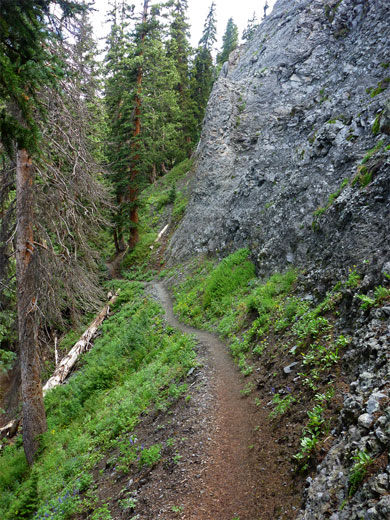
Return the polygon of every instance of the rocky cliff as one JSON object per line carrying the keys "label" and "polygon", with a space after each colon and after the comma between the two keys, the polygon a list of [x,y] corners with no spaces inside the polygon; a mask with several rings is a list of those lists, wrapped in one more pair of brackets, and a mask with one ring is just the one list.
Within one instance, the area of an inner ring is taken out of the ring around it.
{"label": "rocky cliff", "polygon": [[[307,267],[319,266],[332,272],[370,259],[380,264],[389,253],[388,227],[389,151],[385,149],[390,140],[389,109],[386,105],[390,91],[390,3],[386,0],[278,0],[272,14],[262,24],[252,42],[232,55],[225,65],[212,93],[197,154],[198,163],[192,196],[186,216],[171,244],[171,257],[182,258],[199,252],[216,253],[229,251],[243,245],[251,247],[261,274],[293,264]],[[371,158],[365,161],[362,178],[356,179],[367,152],[377,146]]]}
{"label": "rocky cliff", "polygon": [[[368,295],[376,287],[389,286],[390,262],[390,6],[389,0],[278,0],[272,13],[261,25],[253,40],[233,54],[224,66],[210,98],[201,139],[196,155],[197,166],[190,203],[181,225],[173,236],[168,254],[171,260],[183,259],[198,253],[223,254],[244,246],[251,249],[260,277],[293,266],[305,273],[301,283],[314,295],[324,292],[354,268],[361,276],[360,291]],[[344,358],[345,375],[349,385],[339,419],[339,428],[331,433],[332,446],[309,481],[299,520],[390,519],[390,467],[386,457],[390,446],[390,410],[389,406],[390,366],[390,306],[376,305],[363,311],[359,301],[351,295],[340,311],[340,330],[351,335],[351,346]],[[353,457],[366,452],[375,462],[359,491],[349,497],[350,477]]]}

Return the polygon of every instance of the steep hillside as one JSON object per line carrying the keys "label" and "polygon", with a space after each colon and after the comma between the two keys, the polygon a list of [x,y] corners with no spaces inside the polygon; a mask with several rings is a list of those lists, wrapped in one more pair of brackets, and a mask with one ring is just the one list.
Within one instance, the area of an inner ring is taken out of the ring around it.
{"label": "steep hillside", "polygon": [[382,264],[389,252],[388,224],[390,116],[388,102],[390,89],[390,4],[385,0],[293,0],[278,0],[272,14],[261,25],[253,40],[230,58],[213,90],[197,155],[198,164],[192,197],[184,220],[171,244],[171,258],[185,258],[196,252],[221,253],[245,246],[251,247],[260,275],[290,265],[321,269],[321,278],[336,278],[350,266],[367,261]]}
{"label": "steep hillside", "polygon": [[[140,239],[136,246],[117,255],[107,265],[106,291],[122,290],[90,351],[82,356],[69,379],[44,397],[49,426],[32,469],[26,465],[20,433],[0,441],[0,517],[9,520],[37,519],[68,520],[379,520],[390,519],[390,6],[388,0],[278,0],[271,15],[262,22],[252,40],[231,55],[213,89],[197,151],[139,194]],[[71,330],[59,345],[62,355],[79,335]]]}

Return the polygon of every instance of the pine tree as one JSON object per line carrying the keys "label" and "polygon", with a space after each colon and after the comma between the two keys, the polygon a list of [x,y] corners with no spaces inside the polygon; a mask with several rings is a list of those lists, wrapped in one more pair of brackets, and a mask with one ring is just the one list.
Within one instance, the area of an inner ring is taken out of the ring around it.
{"label": "pine tree", "polygon": [[234,23],[233,18],[229,18],[223,38],[223,46],[221,52],[217,57],[217,63],[221,65],[228,60],[230,53],[237,47],[238,43],[238,26]]}
{"label": "pine tree", "polygon": [[141,124],[143,130],[139,140],[139,169],[144,179],[155,181],[160,174],[164,173],[165,165],[169,166],[183,158],[183,138],[180,131],[182,127],[182,114],[180,104],[181,100],[180,93],[176,88],[180,80],[179,73],[173,58],[165,47],[164,42],[166,38],[165,29],[157,13],[152,11],[149,27],[144,44],[143,66],[144,70]]}
{"label": "pine tree", "polygon": [[[108,42],[109,47],[106,62],[106,68],[109,78],[106,84],[106,93],[105,97],[109,119],[109,134],[108,155],[114,174],[112,179],[117,199],[117,209],[114,219],[115,223],[114,238],[117,253],[125,250],[127,246],[133,248],[138,240],[138,195],[140,187],[139,154],[139,144],[141,133],[141,123],[144,69],[144,54],[145,40],[150,27],[148,20],[149,0],[144,0],[143,9],[140,20],[136,24],[133,32],[129,30],[130,24],[133,20],[133,10],[129,11],[126,2],[122,2],[122,10],[120,20],[118,25],[119,15],[116,3],[111,14],[113,21],[111,32]],[[124,230],[128,230],[128,238],[125,242]]]}
{"label": "pine tree", "polygon": [[145,11],[146,1],[141,22],[136,22],[133,30],[128,30],[132,19],[124,17],[120,26],[113,24],[110,37],[106,63],[107,77],[105,94],[109,123],[109,141],[107,153],[113,174],[112,181],[117,199],[118,208],[115,215],[115,230],[114,239],[117,253],[126,250],[125,233],[127,229],[129,234],[128,247],[134,247],[138,238],[138,193],[147,182],[152,181],[168,166],[183,157],[184,150],[182,104],[184,97],[184,90],[189,88],[181,81],[176,57],[171,49],[176,48],[166,33],[166,28],[161,20],[160,9],[152,8],[149,12]]}
{"label": "pine tree", "polygon": [[[82,222],[88,210],[95,216],[96,200],[90,204],[90,191],[96,187],[92,178],[84,175],[88,168],[88,155],[82,157],[82,149],[87,150],[79,122],[84,120],[76,110],[82,99],[81,94],[69,87],[65,69],[64,53],[58,52],[61,30],[56,17],[51,17],[49,8],[55,5],[61,8],[64,16],[69,17],[80,11],[78,3],[62,0],[55,1],[47,0],[2,0],[2,21],[0,28],[0,99],[4,100],[0,123],[1,142],[11,161],[16,161],[16,266],[18,329],[23,408],[23,441],[27,462],[32,465],[38,446],[37,436],[46,430],[46,417],[43,403],[38,350],[40,325],[61,316],[61,312],[79,297],[82,301],[89,277],[81,272],[75,259],[88,257],[90,250],[82,245],[89,235],[88,230]],[[80,227],[87,233],[80,234]]]}
{"label": "pine tree", "polygon": [[131,31],[130,26],[133,21],[133,10],[128,8],[125,2],[119,7],[116,0],[109,14],[111,25],[111,30],[107,42],[107,50],[105,64],[105,74],[107,78],[105,85],[105,102],[107,113],[108,126],[107,147],[107,155],[111,173],[110,178],[116,197],[116,209],[113,216],[114,224],[114,240],[117,253],[127,248],[124,233],[129,221],[128,201],[126,196],[129,182],[129,170],[133,157],[133,152],[131,144],[134,125],[133,117],[135,98],[134,86],[136,82],[137,72],[137,65],[132,57],[136,54],[135,46],[131,40]]}
{"label": "pine tree", "polygon": [[259,23],[255,12],[254,11],[252,18],[248,19],[247,26],[243,32],[242,39],[245,41],[250,41],[253,37],[256,30],[259,25]]}
{"label": "pine tree", "polygon": [[190,83],[189,64],[192,51],[189,41],[189,25],[187,20],[188,0],[172,0],[167,3],[170,13],[169,36],[167,43],[168,56],[172,58],[178,75],[178,81],[175,88],[179,93],[179,99],[182,137],[181,148],[187,156],[191,153],[193,145],[194,129],[196,125],[193,114],[193,108],[190,93]]}
{"label": "pine tree", "polygon": [[194,104],[194,112],[197,124],[197,131],[196,138],[198,139],[200,134],[200,130],[206,107],[215,78],[215,68],[213,63],[212,52],[216,39],[215,3],[212,2],[207,16],[205,22],[203,31],[195,56],[193,67],[191,71],[191,94]]}
{"label": "pine tree", "polygon": [[215,12],[216,10],[216,6],[214,2],[212,2],[208,13],[205,21],[202,36],[199,42],[198,47],[202,47],[211,53],[213,49],[215,43],[217,39],[216,36],[217,32],[216,27],[216,16]]}

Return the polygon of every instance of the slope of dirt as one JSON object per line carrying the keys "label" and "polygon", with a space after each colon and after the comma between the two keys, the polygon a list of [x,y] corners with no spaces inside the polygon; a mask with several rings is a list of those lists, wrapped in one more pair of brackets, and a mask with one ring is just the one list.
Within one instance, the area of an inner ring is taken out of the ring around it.
{"label": "slope of dirt", "polygon": [[208,385],[204,390],[210,394],[212,406],[208,410],[210,423],[205,444],[204,455],[206,462],[201,476],[190,473],[187,478],[193,481],[191,494],[183,500],[183,510],[181,518],[195,520],[231,520],[236,517],[242,520],[268,520],[280,518],[294,518],[299,500],[299,493],[295,493],[289,464],[280,459],[280,448],[270,433],[268,414],[261,406],[256,406],[251,399],[242,397],[240,393],[244,385],[243,378],[234,365],[225,346],[212,334],[189,327],[179,322],[173,314],[170,296],[162,284],[154,283],[152,289],[164,307],[168,323],[186,333],[195,335],[200,344],[205,345],[207,364],[204,371],[209,372]]}
{"label": "slope of dirt", "polygon": [[[145,415],[131,437],[136,437],[138,445],[147,447],[158,442],[162,448],[161,460],[151,468],[130,467],[125,472],[117,466],[118,453],[112,452],[94,469],[96,504],[107,504],[114,520],[293,520],[297,515],[302,494],[302,480],[292,471],[291,452],[280,444],[280,436],[289,432],[276,430],[269,418],[268,394],[255,401],[253,396],[245,397],[241,393],[247,381],[234,364],[225,345],[214,335],[182,324],[173,315],[171,298],[166,288],[160,282],[145,283],[148,294],[160,302],[165,310],[168,325],[195,336],[198,344],[197,351],[198,367],[188,373],[186,382],[188,386],[187,396],[174,401],[167,410],[155,410]],[[90,514],[77,516],[80,520],[91,519]]]}

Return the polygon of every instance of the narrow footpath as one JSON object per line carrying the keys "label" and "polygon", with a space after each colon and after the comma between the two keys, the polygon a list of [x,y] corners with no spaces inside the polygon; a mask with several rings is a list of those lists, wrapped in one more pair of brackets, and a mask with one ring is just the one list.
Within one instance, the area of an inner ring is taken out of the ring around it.
{"label": "narrow footpath", "polygon": [[203,434],[207,436],[201,444],[205,450],[202,472],[190,469],[185,478],[191,483],[186,487],[191,490],[183,499],[181,520],[271,520],[295,518],[296,508],[291,506],[291,490],[286,489],[288,483],[283,481],[283,474],[278,463],[280,448],[271,435],[268,415],[269,411],[262,405],[256,406],[252,397],[243,397],[240,393],[246,382],[233,362],[226,346],[213,334],[187,326],[179,322],[173,314],[171,297],[162,283],[152,283],[150,288],[165,310],[167,323],[185,333],[195,335],[199,344],[204,347],[205,372],[209,372],[207,388],[202,389],[210,394],[211,402],[208,408],[209,418],[207,429]]}

